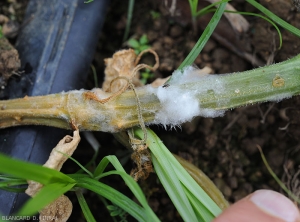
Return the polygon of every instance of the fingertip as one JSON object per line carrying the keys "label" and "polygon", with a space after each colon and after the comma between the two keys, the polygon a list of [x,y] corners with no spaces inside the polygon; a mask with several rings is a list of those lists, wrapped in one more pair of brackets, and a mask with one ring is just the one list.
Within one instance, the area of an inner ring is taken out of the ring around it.
{"label": "fingertip", "polygon": [[256,221],[267,222],[281,222],[285,221],[292,222],[296,222],[300,221],[300,216],[298,208],[286,197],[283,195],[274,191],[266,190],[259,190],[250,195],[234,204],[227,209],[219,216],[213,222],[250,222]]}
{"label": "fingertip", "polygon": [[251,195],[250,200],[252,202],[259,208],[269,214],[276,217],[289,222],[299,221],[300,217],[299,210],[292,201],[285,196],[277,192],[270,190],[258,190]]}

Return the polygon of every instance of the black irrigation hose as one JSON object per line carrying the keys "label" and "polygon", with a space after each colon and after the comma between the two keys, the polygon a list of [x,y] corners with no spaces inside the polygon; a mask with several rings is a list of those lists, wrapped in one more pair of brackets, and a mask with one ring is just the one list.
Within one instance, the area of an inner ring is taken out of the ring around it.
{"label": "black irrigation hose", "polygon": [[[94,55],[98,39],[105,16],[108,0],[98,0],[88,4],[84,4],[84,0],[31,0],[28,5],[25,18],[25,24],[19,34],[16,46],[19,52],[24,72],[19,79],[9,81],[6,93],[6,98],[18,98],[27,96],[42,95],[83,88],[88,70]],[[54,128],[38,126],[39,127],[20,127],[0,130],[0,152],[19,159],[42,164],[46,161],[51,150],[63,136],[70,132]],[[0,214],[5,215],[10,215],[16,212],[28,198],[26,194],[22,194],[12,193],[0,190]]]}

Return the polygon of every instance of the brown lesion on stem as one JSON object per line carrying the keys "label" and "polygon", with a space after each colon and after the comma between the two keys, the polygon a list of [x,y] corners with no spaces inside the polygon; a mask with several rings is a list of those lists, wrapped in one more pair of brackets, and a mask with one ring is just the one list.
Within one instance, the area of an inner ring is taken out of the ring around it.
{"label": "brown lesion on stem", "polygon": [[68,122],[69,118],[68,112],[65,108],[66,102],[66,94],[57,94],[53,95],[32,97],[27,97],[19,99],[8,100],[4,101],[0,101],[0,128],[23,125],[42,125],[53,126],[61,128],[70,128]]}
{"label": "brown lesion on stem", "polygon": [[[109,61],[117,67],[108,67],[106,69],[115,71],[106,86],[110,86],[106,90],[96,89],[89,91],[71,91],[67,93],[62,93],[43,96],[27,97],[3,101],[0,101],[0,128],[3,128],[22,125],[44,125],[67,129],[75,129],[75,126],[80,130],[115,132],[127,129],[137,125],[141,122],[141,117],[146,121],[150,121],[154,118],[153,114],[159,106],[157,98],[153,100],[152,95],[146,95],[144,91],[138,92],[134,88],[134,80],[138,75],[138,71],[143,68],[148,68],[154,71],[158,66],[158,57],[156,53],[149,48],[138,56],[134,55],[130,65],[126,64],[120,63],[120,59],[124,59],[126,52],[132,56],[132,50],[126,50],[117,52],[116,54],[122,54],[121,58],[115,57],[116,61]],[[142,55],[147,52],[151,52],[154,55],[156,63],[153,67],[145,64],[138,64]],[[143,109],[140,102],[137,106],[137,94],[145,99],[147,96],[147,102],[143,101]],[[124,75],[116,76],[116,71],[119,71]],[[133,91],[126,91],[130,85]]]}
{"label": "brown lesion on stem", "polygon": [[[153,71],[157,69],[159,65],[159,60],[158,56],[155,51],[151,49],[147,49],[140,53],[136,59],[135,58],[134,66],[133,70],[126,76],[120,75],[111,80],[108,91],[111,92],[113,91],[113,84],[118,80],[124,79],[126,83],[122,85],[110,96],[104,99],[99,101],[97,96],[95,100],[104,103],[108,102],[114,99],[124,93],[129,87],[133,90],[134,96],[136,100],[137,112],[138,122],[144,133],[143,139],[141,140],[134,138],[132,131],[128,130],[129,140],[131,147],[133,151],[131,158],[134,162],[136,166],[130,173],[133,178],[137,181],[141,179],[145,180],[151,172],[154,172],[151,160],[151,156],[148,147],[146,143],[147,137],[147,133],[144,121],[141,110],[141,103],[133,82],[133,78],[137,75],[138,71],[142,69],[147,68]],[[153,54],[155,58],[155,65],[152,67],[146,64],[138,64],[143,54],[147,53],[149,52]],[[95,98],[95,96],[87,95],[91,98]]]}

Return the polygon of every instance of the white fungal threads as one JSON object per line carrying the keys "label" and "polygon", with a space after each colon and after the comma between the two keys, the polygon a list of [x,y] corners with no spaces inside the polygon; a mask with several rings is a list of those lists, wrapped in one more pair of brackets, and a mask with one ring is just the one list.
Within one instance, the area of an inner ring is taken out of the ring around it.
{"label": "white fungal threads", "polygon": [[[182,71],[176,70],[173,74],[172,79],[167,87],[162,87],[154,88],[150,86],[147,87],[148,92],[151,93],[156,94],[159,100],[161,105],[161,109],[155,114],[155,119],[151,123],[157,124],[170,125],[174,126],[192,120],[194,116],[213,117],[221,116],[224,114],[224,110],[218,110],[202,108],[197,98],[197,94],[204,93],[211,91],[216,94],[223,92],[223,86],[217,76],[211,75],[203,75],[203,73],[200,77],[197,73],[197,69],[191,66],[189,66]],[[201,89],[194,87],[185,87],[184,84],[189,82],[200,81],[207,81],[211,83],[213,80],[214,84],[204,84]]]}
{"label": "white fungal threads", "polygon": [[153,123],[158,124],[169,125],[167,124],[176,125],[188,121],[199,114],[199,103],[195,97],[192,92],[187,91],[178,89],[178,87],[171,86],[167,88],[158,87],[156,92],[157,96],[160,101],[161,105],[161,109],[155,114],[155,118]]}

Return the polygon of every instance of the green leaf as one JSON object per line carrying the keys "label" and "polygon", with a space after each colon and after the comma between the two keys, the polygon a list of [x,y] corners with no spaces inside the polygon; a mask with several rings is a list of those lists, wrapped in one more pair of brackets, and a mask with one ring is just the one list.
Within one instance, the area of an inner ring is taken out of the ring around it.
{"label": "green leaf", "polygon": [[[215,217],[208,211],[207,211],[205,207],[199,199],[195,198],[195,197],[185,186],[184,188],[186,193],[190,201],[195,213],[200,221],[210,221]],[[204,209],[206,210],[203,210]]]}
{"label": "green leaf", "polygon": [[148,45],[141,45],[139,49],[140,52],[150,48],[150,46]]}
{"label": "green leaf", "polygon": [[299,204],[300,204],[300,200],[297,195],[293,194],[285,185],[277,176],[268,163],[268,162],[263,152],[261,147],[258,144],[257,147],[261,155],[261,157],[267,169],[270,174],[275,180],[278,184],[293,200]]}
{"label": "green leaf", "polygon": [[[182,217],[186,221],[197,221],[197,218],[187,197],[181,184],[179,179],[176,174],[176,170],[169,160],[170,155],[173,156],[173,155],[166,152],[166,148],[157,137],[153,136],[153,132],[149,130],[147,144],[149,144],[149,148],[152,154],[152,159],[155,170],[161,182],[165,188],[168,194],[176,208]],[[135,131],[141,139],[142,136],[142,130],[137,130]]]}
{"label": "green leaf", "polygon": [[[148,218],[152,218],[152,221],[156,221],[157,217],[149,206],[147,201],[141,189],[137,183],[133,180],[133,178],[128,175],[116,157],[116,156],[111,155],[103,158],[95,171],[94,175],[97,175],[96,179],[106,176],[114,174],[120,175],[126,184],[132,192],[137,199],[146,210],[147,216]],[[117,171],[110,171],[106,173],[102,173],[106,167],[109,161],[114,167]]]}
{"label": "green leaf", "polygon": [[4,37],[2,29],[2,26],[0,26],[0,38]]}
{"label": "green leaf", "polygon": [[275,28],[278,33],[279,37],[279,50],[282,46],[282,36],[280,31],[278,27],[273,21],[266,17],[256,13],[246,12],[235,11],[231,11],[225,10],[226,13],[232,13],[236,14],[247,15],[259,17],[265,20],[271,24]]}
{"label": "green leaf", "polygon": [[76,195],[80,205],[82,211],[84,215],[86,220],[89,222],[96,222],[96,221],[91,212],[89,207],[88,206],[82,193],[81,189],[79,189],[75,191]]}
{"label": "green leaf", "polygon": [[148,43],[148,39],[146,34],[143,34],[140,38],[139,40],[140,44],[140,45],[144,45]]}
{"label": "green leaf", "polygon": [[9,192],[20,193],[24,193],[27,188],[19,188],[5,187],[1,187],[1,190],[4,190]]}
{"label": "green leaf", "polygon": [[154,154],[152,157],[153,164],[160,181],[164,187],[170,198],[178,211],[182,217],[184,221],[198,221],[196,216],[184,191],[178,179],[174,170],[168,161],[163,162],[164,158],[159,158]]}
{"label": "green leaf", "polygon": [[[147,143],[152,153],[152,159],[155,169],[155,170],[159,177],[161,182],[165,188],[175,206],[185,221],[191,220],[192,221],[211,221],[213,218],[221,213],[221,209],[217,205],[206,193],[194,180],[169,151],[155,134],[154,132],[148,129]],[[143,137],[143,131],[140,129],[136,129],[135,133],[139,138]],[[180,188],[178,185],[174,185],[175,181],[180,181]],[[189,203],[184,202],[186,198],[189,200]],[[193,215],[194,219],[190,216]],[[181,194],[183,190],[184,194]],[[187,197],[181,197],[185,195]]]}
{"label": "green leaf", "polygon": [[88,0],[83,2],[85,3],[85,4],[93,2],[95,0]]}
{"label": "green leaf", "polygon": [[104,157],[97,166],[93,174],[94,178],[98,178],[102,174],[109,163],[109,159],[106,157]]}
{"label": "green leaf", "polygon": [[114,210],[118,209],[120,208],[114,205],[108,205],[107,208],[109,211],[116,211]]}
{"label": "green leaf", "polygon": [[151,10],[150,12],[152,19],[156,19],[160,18],[161,14],[158,12]]}
{"label": "green leaf", "polygon": [[[201,36],[193,48],[185,59],[180,65],[177,69],[181,69],[186,66],[191,65],[192,65],[195,60],[202,50],[208,40],[212,34],[219,21],[222,16],[225,9],[225,7],[228,1],[223,0],[219,7],[217,9],[210,21],[209,23],[203,32]],[[171,77],[170,79],[167,81],[170,81]]]}
{"label": "green leaf", "polygon": [[300,30],[297,28],[291,25],[282,19],[277,16],[266,8],[254,0],[246,0],[246,1],[259,10],[267,16],[276,23],[282,27],[298,37],[300,37]]}
{"label": "green leaf", "polygon": [[[221,3],[223,1],[219,1],[214,3],[213,3],[205,7],[198,11],[197,10],[196,16],[198,16],[196,17],[201,16],[207,13],[212,12],[211,9],[212,8]],[[213,11],[215,11],[214,9]]]}
{"label": "green leaf", "polygon": [[75,180],[60,172],[59,171],[44,167],[37,164],[30,163],[10,158],[2,154],[0,154],[0,164],[1,162],[0,172],[7,174],[13,175],[19,178],[28,180],[32,180],[40,183],[45,185],[56,182],[54,183],[62,183],[66,184],[71,183],[75,183]]}
{"label": "green leaf", "polygon": [[16,179],[12,180],[0,181],[0,189],[7,187],[19,185],[23,185],[26,184],[27,186],[27,181],[22,179]]}
{"label": "green leaf", "polygon": [[125,41],[128,37],[130,29],[132,19],[134,4],[135,4],[135,0],[129,0],[128,8],[127,13],[127,17],[126,26],[123,38],[123,42],[125,42]]}
{"label": "green leaf", "polygon": [[55,151],[58,152],[66,157],[70,159],[74,162],[80,167],[82,171],[86,172],[90,177],[93,177],[93,174],[85,167],[78,161],[72,157],[68,155],[67,154],[62,152],[58,150]]}
{"label": "green leaf", "polygon": [[198,4],[198,0],[189,0],[190,7],[192,15],[192,17],[196,17],[196,15]]}
{"label": "green leaf", "polygon": [[120,208],[117,206],[111,205],[109,206],[113,206],[115,207],[110,209],[110,214],[112,217],[119,216],[123,213],[126,211],[124,211]]}
{"label": "green leaf", "polygon": [[78,178],[77,182],[77,186],[80,187],[88,189],[98,194],[111,201],[113,204],[118,206],[127,212],[139,221],[148,221],[152,218],[147,218],[145,210],[140,206],[136,203],[123,194],[109,186],[93,179],[91,178]]}
{"label": "green leaf", "polygon": [[128,40],[128,45],[134,49],[136,49],[140,47],[140,43],[135,39],[132,39],[132,38]]}
{"label": "green leaf", "polygon": [[33,197],[33,198],[26,202],[26,203],[17,214],[17,215],[24,216],[33,215],[43,208],[63,194],[70,190],[75,184],[73,183],[66,184],[58,183],[54,183],[46,185]]}

